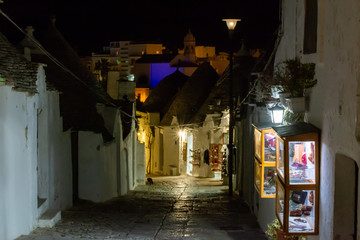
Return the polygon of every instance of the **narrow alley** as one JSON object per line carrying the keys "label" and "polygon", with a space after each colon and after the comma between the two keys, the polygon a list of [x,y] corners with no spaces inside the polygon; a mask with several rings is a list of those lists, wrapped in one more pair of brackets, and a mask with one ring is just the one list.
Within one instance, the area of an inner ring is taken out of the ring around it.
{"label": "narrow alley", "polygon": [[37,229],[29,235],[16,238],[20,240],[34,239],[38,240],[61,239],[190,239],[222,239],[236,239],[247,240],[266,239],[265,235],[258,226],[256,219],[251,213],[247,205],[236,197],[232,198],[228,197],[228,187],[223,185],[221,181],[210,179],[180,176],[174,177],[153,177],[153,185],[148,184],[138,187],[127,195],[99,204],[87,202],[81,202],[68,211],[62,212],[62,220],[52,229]]}

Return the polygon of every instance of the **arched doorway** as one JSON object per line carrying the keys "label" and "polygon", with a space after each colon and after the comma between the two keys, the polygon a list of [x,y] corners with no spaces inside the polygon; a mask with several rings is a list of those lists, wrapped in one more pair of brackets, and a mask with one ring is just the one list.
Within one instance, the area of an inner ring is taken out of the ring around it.
{"label": "arched doorway", "polygon": [[356,239],[357,235],[357,206],[358,198],[357,200],[358,192],[358,166],[356,162],[352,159],[348,157],[341,154],[336,154],[335,159],[335,182],[334,205],[334,227],[333,231],[334,235],[334,239],[340,239],[344,240],[351,239]]}

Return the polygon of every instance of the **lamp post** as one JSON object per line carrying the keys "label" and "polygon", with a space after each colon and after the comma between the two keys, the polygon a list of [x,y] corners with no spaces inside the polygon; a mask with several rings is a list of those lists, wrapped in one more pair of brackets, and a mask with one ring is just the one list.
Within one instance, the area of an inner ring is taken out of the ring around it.
{"label": "lamp post", "polygon": [[233,194],[233,184],[232,180],[233,170],[233,131],[234,123],[233,102],[233,33],[235,28],[238,21],[241,21],[241,19],[224,19],[222,20],[226,22],[229,31],[230,47],[230,61],[229,65],[230,69],[229,78],[229,143],[228,147],[229,151],[228,158],[228,164],[229,186],[229,195],[232,196]]}

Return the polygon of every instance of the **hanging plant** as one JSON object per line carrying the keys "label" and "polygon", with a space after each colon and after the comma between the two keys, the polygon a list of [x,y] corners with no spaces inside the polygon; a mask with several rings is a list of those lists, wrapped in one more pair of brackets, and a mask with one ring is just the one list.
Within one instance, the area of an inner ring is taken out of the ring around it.
{"label": "hanging plant", "polygon": [[315,73],[315,63],[301,63],[298,57],[294,59],[290,59],[283,62],[277,67],[274,73],[273,78],[273,84],[279,85],[282,92],[288,92],[290,95],[290,97],[300,97],[304,96],[304,90],[312,87],[316,85],[317,81],[314,77]]}

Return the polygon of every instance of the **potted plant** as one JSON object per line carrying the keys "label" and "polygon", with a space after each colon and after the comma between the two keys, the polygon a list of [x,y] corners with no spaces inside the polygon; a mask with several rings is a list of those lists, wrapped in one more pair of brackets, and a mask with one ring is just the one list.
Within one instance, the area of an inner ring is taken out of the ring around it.
{"label": "potted plant", "polygon": [[278,219],[276,219],[271,222],[271,223],[267,225],[268,227],[267,231],[265,233],[268,239],[273,240],[306,240],[306,237],[301,235],[291,235],[287,234],[281,229],[281,225]]}
{"label": "potted plant", "polygon": [[277,230],[280,229],[281,226],[278,220],[279,219],[275,219],[275,220],[267,225],[268,227],[268,228],[265,233],[268,239],[275,240],[277,239]]}
{"label": "potted plant", "polygon": [[[315,63],[301,63],[298,57],[294,59],[289,59],[281,63],[276,69],[274,73],[274,81],[279,85],[282,92],[288,94],[288,97],[286,99],[288,107],[294,112],[301,112],[305,111],[305,100],[304,91],[314,86],[318,80],[314,79],[315,71]],[[296,107],[295,103],[300,103],[300,108],[293,108]]]}

